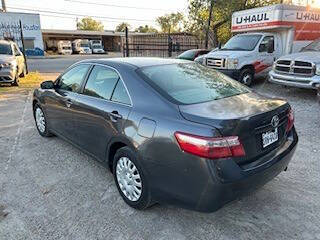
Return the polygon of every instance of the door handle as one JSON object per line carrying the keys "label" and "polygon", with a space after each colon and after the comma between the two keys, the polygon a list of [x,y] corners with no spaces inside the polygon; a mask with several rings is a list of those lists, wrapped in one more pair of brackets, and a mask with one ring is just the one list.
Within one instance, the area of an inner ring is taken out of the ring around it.
{"label": "door handle", "polygon": [[67,107],[70,108],[73,103],[71,99],[67,99],[65,102]]}
{"label": "door handle", "polygon": [[113,122],[115,122],[119,119],[122,119],[122,115],[117,112],[119,111],[113,111],[109,113],[110,117]]}

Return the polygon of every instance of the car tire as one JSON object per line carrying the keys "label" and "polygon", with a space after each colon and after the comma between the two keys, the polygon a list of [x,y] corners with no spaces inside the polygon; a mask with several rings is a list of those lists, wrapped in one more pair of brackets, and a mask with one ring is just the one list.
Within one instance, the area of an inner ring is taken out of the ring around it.
{"label": "car tire", "polygon": [[39,104],[35,104],[33,110],[34,117],[35,121],[36,127],[39,133],[42,137],[50,137],[54,135],[52,134],[51,134],[48,128],[46,115],[45,114],[43,110],[40,106]]}
{"label": "car tire", "polygon": [[123,147],[118,150],[115,155],[113,161],[113,173],[115,182],[119,192],[124,201],[131,207],[136,209],[141,210],[145,209],[152,205],[152,200],[151,195],[149,189],[148,183],[142,168],[137,158],[137,154],[129,147]]}
{"label": "car tire", "polygon": [[240,72],[239,81],[240,82],[245,85],[248,86],[250,86],[252,83],[254,79],[254,73],[250,68],[246,68],[244,69]]}

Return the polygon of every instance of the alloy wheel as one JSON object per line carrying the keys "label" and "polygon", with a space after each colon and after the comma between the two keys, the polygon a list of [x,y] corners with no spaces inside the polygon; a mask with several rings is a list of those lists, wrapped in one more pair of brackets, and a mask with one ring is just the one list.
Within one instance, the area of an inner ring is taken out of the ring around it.
{"label": "alloy wheel", "polygon": [[117,161],[116,172],[116,178],[120,189],[127,199],[131,201],[135,202],[139,200],[142,194],[142,182],[140,174],[138,170],[132,161],[127,157],[122,157]]}
{"label": "alloy wheel", "polygon": [[41,133],[44,133],[45,131],[46,126],[45,123],[45,119],[43,111],[38,107],[37,106],[35,113],[36,124],[38,129]]}

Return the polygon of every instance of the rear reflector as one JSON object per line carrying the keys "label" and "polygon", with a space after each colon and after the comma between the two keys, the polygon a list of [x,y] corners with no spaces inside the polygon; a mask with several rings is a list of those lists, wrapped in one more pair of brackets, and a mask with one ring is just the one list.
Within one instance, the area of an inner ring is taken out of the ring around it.
{"label": "rear reflector", "polygon": [[287,125],[286,132],[289,132],[292,128],[294,124],[294,114],[292,108],[290,107],[288,114],[288,121]]}
{"label": "rear reflector", "polygon": [[245,156],[245,152],[243,147],[239,140],[238,136],[222,137],[215,138],[211,137],[206,137],[198,136],[180,132],[176,132],[175,135],[181,149],[186,152],[202,157],[211,159],[215,159],[231,157],[238,157]]}

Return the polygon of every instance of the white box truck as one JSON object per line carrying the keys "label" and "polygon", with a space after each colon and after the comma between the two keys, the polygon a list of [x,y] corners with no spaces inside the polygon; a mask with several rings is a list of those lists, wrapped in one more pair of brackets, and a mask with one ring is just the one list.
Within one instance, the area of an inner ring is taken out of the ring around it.
{"label": "white box truck", "polygon": [[72,42],[72,49],[74,53],[81,54],[92,54],[92,51],[90,47],[90,43],[88,39],[77,39]]}
{"label": "white box truck", "polygon": [[105,52],[102,45],[102,41],[100,40],[90,40],[90,44],[91,48],[93,54],[104,54]]}
{"label": "white box truck", "polygon": [[67,41],[61,40],[57,42],[57,49],[59,54],[66,55],[71,55],[72,53],[72,46],[71,41]]}
{"label": "white box truck", "polygon": [[320,37],[320,11],[299,6],[280,4],[236,12],[232,15],[232,31],[235,35],[220,49],[211,52],[200,59],[196,59],[208,67],[216,69],[249,86],[257,76],[267,76],[272,67],[274,62],[280,57],[287,54],[298,51],[314,40]]}

